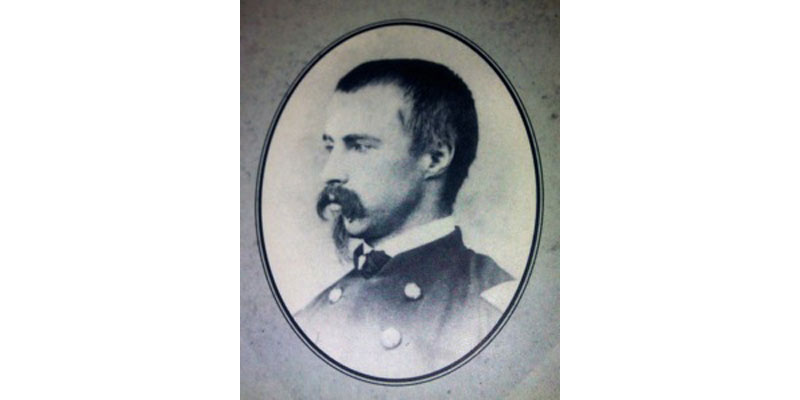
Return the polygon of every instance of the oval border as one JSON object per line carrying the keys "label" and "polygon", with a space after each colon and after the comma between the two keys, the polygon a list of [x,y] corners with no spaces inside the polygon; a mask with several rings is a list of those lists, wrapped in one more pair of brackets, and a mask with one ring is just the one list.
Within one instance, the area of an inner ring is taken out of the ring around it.
{"label": "oval border", "polygon": [[[534,131],[526,110],[519,96],[508,78],[493,59],[475,43],[461,34],[447,27],[427,21],[412,19],[391,19],[377,22],[360,27],[343,35],[324,48],[314,56],[295,79],[282,99],[270,124],[261,153],[257,177],[255,198],[256,233],[262,264],[268,284],[281,312],[294,332],[315,355],[340,372],[350,377],[369,383],[388,386],[404,386],[425,383],[442,377],[460,368],[480,353],[496,336],[505,325],[516,308],[527,286],[533,271],[541,236],[544,197],[542,167]],[[536,181],[536,207],[533,237],[525,271],[515,292],[513,299],[491,331],[469,352],[454,362],[436,371],[415,377],[394,379],[377,377],[362,373],[344,366],[326,354],[313,343],[297,325],[287,308],[278,290],[270,269],[263,237],[263,228],[261,211],[262,205],[261,201],[266,159],[275,128],[289,99],[301,81],[316,63],[336,47],[353,37],[370,30],[395,25],[406,25],[424,27],[444,33],[460,41],[481,56],[484,60],[501,79],[507,90],[511,95],[524,122],[532,154]]]}

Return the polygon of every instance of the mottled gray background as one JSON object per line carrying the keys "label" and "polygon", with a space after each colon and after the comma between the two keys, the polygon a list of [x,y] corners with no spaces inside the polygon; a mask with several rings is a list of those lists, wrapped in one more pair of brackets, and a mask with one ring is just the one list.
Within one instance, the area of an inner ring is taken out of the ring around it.
{"label": "mottled gray background", "polygon": [[[498,398],[558,398],[559,391],[559,2],[529,2],[525,3],[440,1],[435,3],[408,1],[362,2],[358,1],[288,2],[244,0],[241,4],[241,322],[240,340],[241,397],[246,399],[269,398]],[[357,381],[331,368],[304,346],[283,318],[271,294],[263,272],[256,239],[254,197],[260,152],[272,117],[293,80],[314,55],[343,34],[368,23],[395,18],[416,18],[444,25],[470,38],[496,61],[514,85],[527,109],[536,133],[544,176],[545,207],[542,239],[533,275],[516,311],[506,326],[489,346],[467,365],[444,377],[429,383],[407,387],[385,387]]]}

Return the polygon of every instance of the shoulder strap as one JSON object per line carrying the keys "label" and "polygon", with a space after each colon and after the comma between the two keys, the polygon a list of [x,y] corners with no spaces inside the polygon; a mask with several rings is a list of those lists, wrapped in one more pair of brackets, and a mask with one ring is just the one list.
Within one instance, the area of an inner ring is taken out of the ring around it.
{"label": "shoulder strap", "polygon": [[516,291],[519,282],[516,280],[512,280],[501,283],[482,292],[480,297],[502,312],[507,308]]}

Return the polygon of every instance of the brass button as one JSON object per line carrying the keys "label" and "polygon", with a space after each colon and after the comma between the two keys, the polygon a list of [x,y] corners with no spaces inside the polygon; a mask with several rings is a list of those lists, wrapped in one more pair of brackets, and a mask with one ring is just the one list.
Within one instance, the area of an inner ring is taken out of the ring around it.
{"label": "brass button", "polygon": [[328,296],[328,300],[332,303],[334,303],[338,301],[342,296],[343,292],[341,288],[340,287],[336,287],[329,292]]}
{"label": "brass button", "polygon": [[416,300],[420,298],[422,294],[421,289],[415,282],[410,282],[405,285],[404,289],[404,293],[407,298],[412,300]]}
{"label": "brass button", "polygon": [[391,327],[384,330],[381,335],[381,344],[385,349],[390,350],[396,348],[402,341],[402,336],[398,330]]}

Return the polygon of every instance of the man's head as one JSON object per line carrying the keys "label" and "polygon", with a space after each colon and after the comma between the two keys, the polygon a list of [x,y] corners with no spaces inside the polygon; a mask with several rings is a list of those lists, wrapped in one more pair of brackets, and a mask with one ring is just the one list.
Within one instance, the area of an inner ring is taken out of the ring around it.
{"label": "man's head", "polygon": [[399,59],[373,61],[362,64],[351,71],[339,81],[328,111],[323,141],[330,154],[322,174],[327,186],[320,196],[317,210],[322,218],[328,206],[338,213],[336,228],[337,242],[345,240],[348,235],[368,239],[379,239],[408,226],[450,213],[457,194],[475,157],[478,139],[476,111],[470,91],[457,75],[442,65],[420,60]]}

